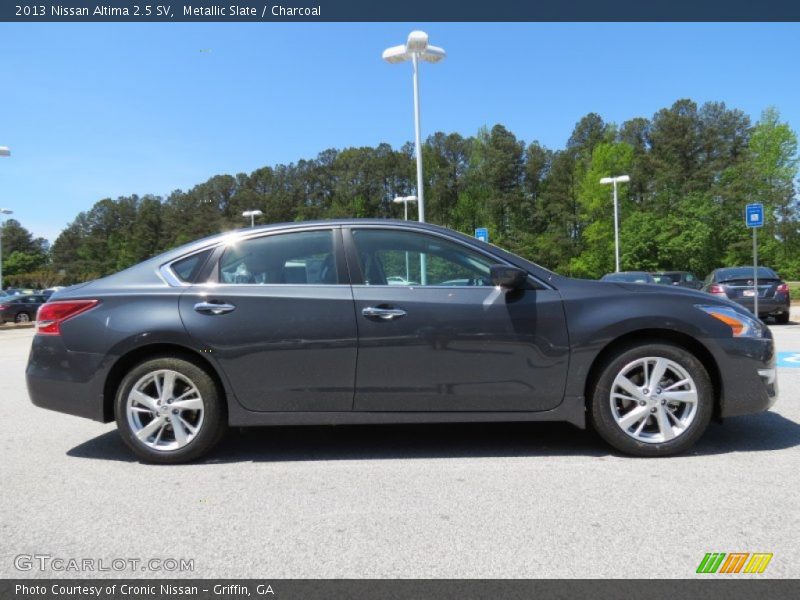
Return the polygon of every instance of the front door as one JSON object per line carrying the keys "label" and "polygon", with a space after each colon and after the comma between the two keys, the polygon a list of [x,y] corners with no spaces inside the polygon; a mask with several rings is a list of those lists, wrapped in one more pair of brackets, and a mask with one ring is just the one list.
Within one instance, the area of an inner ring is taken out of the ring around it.
{"label": "front door", "polygon": [[357,347],[356,327],[351,289],[342,260],[337,260],[336,248],[341,248],[341,231],[336,228],[266,235],[237,241],[224,250],[212,276],[215,282],[191,286],[180,298],[180,313],[187,331],[213,356],[224,372],[239,401],[245,408],[256,411],[348,411],[352,409]]}
{"label": "front door", "polygon": [[354,410],[367,411],[539,411],[554,408],[563,398],[569,353],[567,333],[561,298],[557,291],[531,284],[530,289],[507,291],[493,286],[489,276],[490,267],[499,261],[457,240],[433,234],[382,227],[344,230],[352,236],[347,260],[361,272],[353,287],[359,342]]}

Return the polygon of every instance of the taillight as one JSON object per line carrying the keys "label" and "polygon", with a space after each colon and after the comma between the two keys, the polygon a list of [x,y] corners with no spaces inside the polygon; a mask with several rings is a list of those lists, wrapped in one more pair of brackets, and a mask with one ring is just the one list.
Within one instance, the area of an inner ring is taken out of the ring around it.
{"label": "taillight", "polygon": [[779,285],[778,285],[776,289],[777,292],[782,293],[789,293],[789,288],[788,284],[784,283],[783,283]]}
{"label": "taillight", "polygon": [[715,284],[711,284],[708,289],[708,293],[712,294],[721,295],[726,295],[726,294],[724,290],[721,285]]}
{"label": "taillight", "polygon": [[93,299],[89,300],[68,300],[47,302],[39,308],[37,316],[37,326],[36,333],[44,335],[60,335],[60,325],[65,321],[91,309],[99,304],[99,300]]}

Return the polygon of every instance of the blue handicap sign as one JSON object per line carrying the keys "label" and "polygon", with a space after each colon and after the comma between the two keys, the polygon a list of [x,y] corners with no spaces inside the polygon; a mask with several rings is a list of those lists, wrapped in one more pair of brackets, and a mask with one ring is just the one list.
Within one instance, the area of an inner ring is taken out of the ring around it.
{"label": "blue handicap sign", "polygon": [[764,223],[764,217],[763,204],[759,203],[755,203],[746,205],[746,224],[748,228],[762,227]]}
{"label": "blue handicap sign", "polygon": [[487,228],[475,228],[475,237],[480,240],[487,243],[489,242],[489,233]]}
{"label": "blue handicap sign", "polygon": [[777,366],[787,368],[800,368],[800,352],[777,352]]}

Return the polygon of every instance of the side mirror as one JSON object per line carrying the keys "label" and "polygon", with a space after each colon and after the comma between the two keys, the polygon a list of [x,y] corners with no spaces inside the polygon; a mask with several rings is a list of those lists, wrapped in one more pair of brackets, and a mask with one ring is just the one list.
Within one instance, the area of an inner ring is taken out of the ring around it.
{"label": "side mirror", "polygon": [[527,279],[528,273],[524,270],[516,267],[496,264],[491,266],[490,270],[490,274],[493,285],[509,289],[518,289],[523,287]]}

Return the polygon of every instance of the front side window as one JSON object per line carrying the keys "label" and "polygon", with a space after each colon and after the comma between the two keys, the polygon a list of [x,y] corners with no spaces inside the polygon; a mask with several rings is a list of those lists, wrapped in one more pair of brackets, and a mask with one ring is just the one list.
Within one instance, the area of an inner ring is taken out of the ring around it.
{"label": "front side window", "polygon": [[358,253],[365,285],[440,286],[492,286],[490,271],[492,260],[460,244],[437,237],[419,233],[385,229],[353,230],[353,237]]}
{"label": "front side window", "polygon": [[336,269],[332,230],[322,230],[270,235],[238,241],[232,244],[224,252],[219,262],[219,282],[227,284],[277,284],[314,285],[339,283]]}

